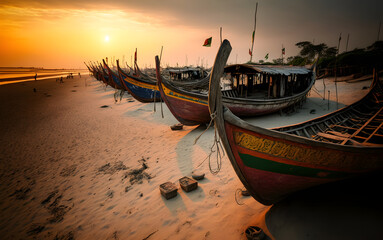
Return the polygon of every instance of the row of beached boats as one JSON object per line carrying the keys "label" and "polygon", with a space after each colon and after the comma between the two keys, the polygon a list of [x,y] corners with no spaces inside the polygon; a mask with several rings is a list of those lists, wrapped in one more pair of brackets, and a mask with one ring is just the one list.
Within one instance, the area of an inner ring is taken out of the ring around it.
{"label": "row of beached boats", "polygon": [[142,102],[164,101],[172,113],[183,125],[194,125],[208,123],[213,119],[223,145],[237,175],[251,195],[258,201],[266,205],[274,204],[294,192],[318,185],[367,174],[378,172],[383,169],[383,88],[376,73],[369,93],[360,101],[332,113],[298,124],[271,129],[267,129],[252,125],[239,117],[254,116],[276,112],[289,107],[294,107],[305,99],[315,81],[315,67],[310,68],[282,66],[266,66],[245,64],[225,65],[231,50],[230,44],[226,39],[221,45],[210,73],[192,69],[187,73],[188,69],[174,69],[166,73],[161,71],[159,58],[155,57],[156,65],[156,76],[150,76],[141,72],[138,67],[122,69],[117,61],[116,69],[112,70],[104,61],[102,65],[87,64],[88,68],[97,79],[115,88],[128,91],[133,97]]}
{"label": "row of beached boats", "polygon": [[[207,123],[211,121],[208,105],[208,95],[210,74],[198,68],[167,69],[162,71],[158,58],[156,64],[156,76],[151,76],[143,73],[135,63],[135,69],[129,68],[122,69],[118,61],[114,70],[103,59],[103,65],[87,64],[88,68],[97,79],[117,89],[128,91],[134,98],[141,102],[153,102],[164,101],[176,119],[184,125],[197,125]],[[226,78],[221,85],[224,104],[235,114],[242,117],[249,117],[262,115],[280,111],[284,109],[298,105],[305,99],[315,81],[315,77],[312,70],[302,67],[280,66],[267,66],[247,64],[236,64],[225,67]]]}

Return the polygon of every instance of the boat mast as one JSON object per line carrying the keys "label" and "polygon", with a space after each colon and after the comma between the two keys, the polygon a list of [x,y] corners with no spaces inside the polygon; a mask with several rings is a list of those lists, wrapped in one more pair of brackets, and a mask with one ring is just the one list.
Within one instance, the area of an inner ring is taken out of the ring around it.
{"label": "boat mast", "polygon": [[255,15],[254,30],[253,28],[252,41],[251,51],[250,58],[250,62],[252,62],[253,51],[254,41],[255,36],[256,24],[256,19],[257,13],[258,1],[256,4]]}
{"label": "boat mast", "polygon": [[220,41],[222,45],[222,27],[220,27]]}

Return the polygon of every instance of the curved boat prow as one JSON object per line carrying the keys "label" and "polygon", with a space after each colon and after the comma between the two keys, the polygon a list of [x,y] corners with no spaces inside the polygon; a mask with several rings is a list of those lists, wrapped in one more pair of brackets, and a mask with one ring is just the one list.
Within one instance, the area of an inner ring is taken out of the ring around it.
{"label": "curved boat prow", "polygon": [[156,76],[158,84],[160,82],[161,82],[162,79],[160,71],[160,61],[158,55],[155,56],[156,72]]}
{"label": "curved boat prow", "polygon": [[[326,115],[298,124],[271,129],[266,129],[246,122],[236,116],[222,105],[219,80],[222,66],[227,60],[218,54],[215,63],[210,81],[209,98],[209,109],[224,148],[231,163],[238,177],[254,199],[265,205],[273,204],[296,192],[319,185],[338,181],[359,176],[376,173],[383,170],[383,162],[381,157],[383,153],[383,144],[381,116],[383,112],[383,90],[377,80],[377,75],[375,71],[374,85],[366,96],[353,104]],[[317,63],[313,63],[314,69]]]}
{"label": "curved boat prow", "polygon": [[215,113],[217,111],[222,111],[222,103],[221,94],[222,96],[220,85],[220,78],[222,77],[226,63],[232,49],[232,48],[229,41],[225,39],[222,43],[217,54],[211,73],[210,78],[208,102],[209,102],[209,110],[211,114]]}

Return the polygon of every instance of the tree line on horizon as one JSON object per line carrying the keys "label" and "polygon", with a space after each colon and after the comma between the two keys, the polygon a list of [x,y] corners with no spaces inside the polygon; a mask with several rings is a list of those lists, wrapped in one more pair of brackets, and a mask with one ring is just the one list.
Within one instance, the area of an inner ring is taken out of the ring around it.
{"label": "tree line on horizon", "polygon": [[[338,49],[335,47],[329,47],[326,43],[314,44],[308,41],[302,41],[295,44],[300,50],[299,54],[296,56],[291,56],[287,58],[287,65],[302,66],[312,64],[318,56],[317,69],[334,69],[335,67],[338,69],[344,69],[349,68],[349,71],[343,71],[346,73],[354,73],[361,72],[366,73],[372,71],[373,68],[383,68],[383,41],[377,41],[365,48],[356,48],[350,51],[346,51],[338,54]],[[272,60],[272,63],[268,62],[266,63],[262,61],[261,64],[274,64],[278,65],[282,64],[282,58]]]}

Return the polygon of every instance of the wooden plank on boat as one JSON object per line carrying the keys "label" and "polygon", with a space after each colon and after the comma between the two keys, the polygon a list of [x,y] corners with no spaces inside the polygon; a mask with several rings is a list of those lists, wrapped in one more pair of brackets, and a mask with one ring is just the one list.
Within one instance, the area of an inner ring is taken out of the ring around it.
{"label": "wooden plank on boat", "polygon": [[303,132],[306,136],[306,137],[310,138],[310,135],[305,128],[301,129],[303,130]]}
{"label": "wooden plank on boat", "polygon": [[321,124],[317,124],[317,126],[320,130],[320,131],[324,132],[325,131],[322,127]]}
{"label": "wooden plank on boat", "polygon": [[328,133],[338,136],[346,138],[348,138],[352,135],[346,133],[342,133],[335,131],[329,131],[326,133]]}
{"label": "wooden plank on boat", "polygon": [[347,140],[349,139],[341,136],[338,136],[326,133],[318,132],[317,135],[322,137],[330,139],[340,141]]}
{"label": "wooden plank on boat", "polygon": [[315,130],[314,126],[316,126],[317,125],[311,125],[309,126],[313,133],[319,132]]}
{"label": "wooden plank on boat", "polygon": [[330,134],[319,132],[318,131],[317,135],[328,139],[334,140],[347,142],[348,141],[354,145],[365,145],[363,144],[358,142],[352,139],[339,136],[337,136]]}
{"label": "wooden plank on boat", "polygon": [[[380,114],[383,109],[383,107],[381,107],[369,120],[365,122],[363,126],[353,133],[351,137],[350,135],[351,138],[355,136],[360,133],[363,129],[367,127],[371,121],[373,121],[374,118]],[[344,144],[348,141],[346,140],[344,140],[341,144],[343,145]]]}
{"label": "wooden plank on boat", "polygon": [[368,142],[371,138],[372,136],[376,135],[376,132],[380,129],[382,128],[383,124],[383,122],[380,123],[380,124],[374,131],[364,142],[364,143]]}
{"label": "wooden plank on boat", "polygon": [[332,127],[344,128],[345,129],[352,130],[356,131],[358,129],[350,127],[341,125],[333,125]]}

